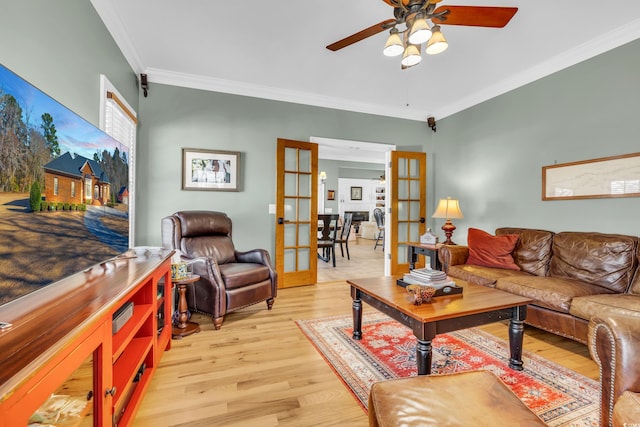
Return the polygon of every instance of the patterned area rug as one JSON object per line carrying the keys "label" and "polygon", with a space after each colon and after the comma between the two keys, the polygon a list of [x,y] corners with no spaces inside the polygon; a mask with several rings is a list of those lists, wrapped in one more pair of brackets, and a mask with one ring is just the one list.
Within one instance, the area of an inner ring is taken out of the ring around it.
{"label": "patterned area rug", "polygon": [[[527,351],[523,351],[524,371],[514,371],[508,367],[509,350],[507,342],[476,328],[472,328],[438,336],[433,342],[432,374],[439,374],[482,369],[492,371],[502,379],[528,407],[550,426],[599,426],[599,383]],[[387,316],[377,312],[365,314],[363,318],[363,339],[358,341],[352,339],[352,317],[348,315],[301,321],[297,324],[366,410],[370,386],[375,382],[387,379],[417,375],[416,367],[415,338],[410,330]]]}

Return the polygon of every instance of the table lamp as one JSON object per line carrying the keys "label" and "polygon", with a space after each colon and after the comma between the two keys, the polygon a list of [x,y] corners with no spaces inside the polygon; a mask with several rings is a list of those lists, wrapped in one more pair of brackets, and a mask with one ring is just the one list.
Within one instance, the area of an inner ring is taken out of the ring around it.
{"label": "table lamp", "polygon": [[446,222],[442,227],[445,233],[446,239],[442,244],[455,245],[455,244],[451,239],[453,232],[456,228],[451,221],[452,218],[464,218],[459,206],[459,200],[448,197],[445,199],[440,199],[436,210],[432,216],[432,218],[445,218]]}

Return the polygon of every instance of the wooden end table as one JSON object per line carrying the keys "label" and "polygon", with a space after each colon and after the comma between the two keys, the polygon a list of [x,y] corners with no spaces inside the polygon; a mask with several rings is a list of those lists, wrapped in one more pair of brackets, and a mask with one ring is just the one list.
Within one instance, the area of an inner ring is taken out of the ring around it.
{"label": "wooden end table", "polygon": [[172,278],[172,283],[177,287],[179,294],[178,310],[179,314],[177,320],[172,329],[172,338],[178,340],[195,333],[200,332],[200,328],[198,323],[189,321],[189,313],[186,298],[186,288],[188,284],[196,282],[201,279],[199,275],[190,274],[186,278],[174,280]]}
{"label": "wooden end table", "polygon": [[413,299],[406,289],[396,284],[396,280],[403,276],[384,276],[373,278],[346,280],[351,287],[353,318],[353,339],[359,340],[362,336],[362,301],[411,329],[417,338],[416,357],[418,375],[427,375],[431,373],[432,350],[431,343],[435,335],[509,319],[509,342],[510,352],[509,367],[515,370],[523,370],[522,354],[523,344],[524,321],[526,317],[527,305],[533,300],[507,292],[456,280],[456,285],[463,287],[463,294],[435,297],[431,302],[417,306],[413,304]]}

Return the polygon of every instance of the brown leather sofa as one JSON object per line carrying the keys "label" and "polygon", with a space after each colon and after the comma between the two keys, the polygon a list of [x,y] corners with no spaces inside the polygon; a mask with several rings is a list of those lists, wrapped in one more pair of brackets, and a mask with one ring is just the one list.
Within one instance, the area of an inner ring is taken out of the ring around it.
{"label": "brown leather sofa", "polygon": [[182,211],[162,219],[162,241],[165,248],[179,250],[183,259],[191,263],[193,273],[200,275],[201,279],[192,286],[188,286],[186,293],[187,303],[190,310],[212,316],[215,329],[220,329],[226,314],[253,304],[266,301],[268,309],[272,308],[277,292],[277,275],[272,266],[269,254],[265,249],[256,249],[245,252],[237,251],[234,246],[232,238],[232,221],[225,213],[208,211]]}
{"label": "brown leather sofa", "polygon": [[592,318],[589,325],[589,349],[592,357],[600,367],[601,395],[601,426],[627,427],[640,425],[640,365],[636,357],[640,352],[640,295],[629,296],[634,300],[635,310],[606,308],[603,313]]}
{"label": "brown leather sofa", "polygon": [[606,307],[627,307],[636,304],[634,295],[640,295],[640,283],[634,284],[634,276],[640,282],[637,271],[639,258],[638,237],[632,236],[586,232],[563,232],[555,233],[550,231],[519,228],[498,228],[495,235],[518,234],[518,240],[511,255],[520,271],[466,264],[469,252],[468,246],[457,245],[453,246],[446,245],[439,249],[439,258],[445,271],[449,276],[477,284],[492,287],[534,299],[528,307],[526,323],[539,328],[587,344],[588,320]]}

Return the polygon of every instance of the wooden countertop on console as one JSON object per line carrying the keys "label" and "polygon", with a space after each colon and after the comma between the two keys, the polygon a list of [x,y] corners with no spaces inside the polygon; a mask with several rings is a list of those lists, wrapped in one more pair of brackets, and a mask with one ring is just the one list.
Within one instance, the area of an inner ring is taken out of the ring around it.
{"label": "wooden countertop on console", "polygon": [[49,361],[58,352],[79,336],[94,326],[107,314],[118,309],[118,301],[139,284],[165,262],[169,262],[173,251],[163,251],[158,255],[143,255],[133,258],[114,258],[72,275],[0,307],[0,321],[12,323],[13,327],[0,332],[0,402],[5,400],[12,391],[36,373],[38,368]]}

